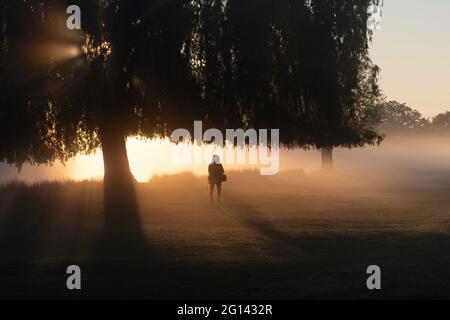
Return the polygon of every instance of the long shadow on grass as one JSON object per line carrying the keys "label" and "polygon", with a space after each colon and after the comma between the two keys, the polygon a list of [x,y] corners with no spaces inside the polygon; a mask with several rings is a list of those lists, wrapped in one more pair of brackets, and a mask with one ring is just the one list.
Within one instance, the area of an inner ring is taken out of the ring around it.
{"label": "long shadow on grass", "polygon": [[[0,223],[0,298],[53,298],[86,299],[103,298],[124,299],[128,298],[175,299],[240,299],[357,298],[448,298],[450,290],[450,237],[446,234],[388,232],[384,231],[347,234],[340,226],[334,230],[330,222],[324,230],[329,234],[316,234],[312,236],[277,229],[275,224],[261,216],[257,210],[249,205],[243,207],[229,203],[221,207],[211,207],[212,213],[223,214],[240,223],[243,227],[267,238],[267,248],[273,256],[284,258],[276,261],[267,261],[244,259],[238,262],[212,262],[207,259],[186,262],[184,250],[196,249],[187,245],[185,249],[156,247],[146,241],[139,220],[139,206],[135,198],[110,207],[104,229],[101,235],[86,230],[95,220],[91,213],[101,207],[100,201],[96,207],[79,203],[86,200],[86,192],[68,200],[68,194],[57,192],[62,185],[54,188],[12,188],[7,191],[0,189],[1,199],[8,199],[8,208],[1,208]],[[58,220],[61,226],[67,226],[66,218],[75,223],[80,219],[84,220],[72,228],[64,227],[58,231],[55,247],[66,250],[62,257],[59,250],[54,251],[51,262],[43,261],[30,268],[39,257],[43,239],[48,238],[48,226]],[[369,292],[365,286],[367,265],[378,264],[382,270],[382,293]],[[68,264],[79,264],[82,269],[82,291],[69,292],[65,286],[67,276],[65,271]],[[70,251],[96,248],[89,259],[79,259],[79,254],[71,256]],[[77,238],[86,232],[87,239],[83,239],[84,246],[76,248],[80,243]],[[68,241],[73,248],[66,249]],[[305,221],[298,218],[297,224]],[[229,250],[240,250],[234,247]]]}

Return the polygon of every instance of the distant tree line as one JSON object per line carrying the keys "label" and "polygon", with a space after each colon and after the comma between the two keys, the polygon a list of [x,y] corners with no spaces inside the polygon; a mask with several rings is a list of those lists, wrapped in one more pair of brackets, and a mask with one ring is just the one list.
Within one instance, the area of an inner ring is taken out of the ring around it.
{"label": "distant tree line", "polygon": [[406,104],[395,101],[389,101],[385,102],[382,102],[376,110],[374,117],[379,123],[379,131],[387,133],[402,131],[412,131],[410,130],[426,132],[441,131],[450,131],[450,111],[441,113],[432,118],[426,118],[417,110],[412,108]]}

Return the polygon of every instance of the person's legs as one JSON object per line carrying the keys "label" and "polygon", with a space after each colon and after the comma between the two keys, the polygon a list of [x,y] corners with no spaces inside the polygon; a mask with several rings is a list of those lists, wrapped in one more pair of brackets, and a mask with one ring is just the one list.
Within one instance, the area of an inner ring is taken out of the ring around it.
{"label": "person's legs", "polygon": [[213,201],[214,187],[215,185],[212,183],[210,183],[210,199],[211,203]]}
{"label": "person's legs", "polygon": [[222,191],[221,186],[222,185],[220,181],[217,185],[218,203],[219,202],[221,201],[221,189]]}

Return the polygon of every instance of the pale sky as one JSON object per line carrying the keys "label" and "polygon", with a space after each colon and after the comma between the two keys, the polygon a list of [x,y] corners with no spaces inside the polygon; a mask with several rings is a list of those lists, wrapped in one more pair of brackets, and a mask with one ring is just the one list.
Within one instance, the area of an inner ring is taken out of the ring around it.
{"label": "pale sky", "polygon": [[450,0],[384,0],[382,29],[376,31],[371,51],[372,61],[382,68],[380,85],[387,99],[403,102],[420,111],[426,116],[433,116],[444,111],[450,111]]}

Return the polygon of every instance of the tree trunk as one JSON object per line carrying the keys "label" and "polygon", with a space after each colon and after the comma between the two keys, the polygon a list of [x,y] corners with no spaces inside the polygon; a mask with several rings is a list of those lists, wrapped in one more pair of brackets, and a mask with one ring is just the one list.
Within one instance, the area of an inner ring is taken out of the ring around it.
{"label": "tree trunk", "polygon": [[125,182],[131,182],[131,173],[129,165],[124,134],[119,130],[115,130],[110,128],[106,128],[101,131],[101,137],[104,167],[104,179],[105,185],[111,185],[118,181]]}
{"label": "tree trunk", "polygon": [[138,206],[134,188],[134,183],[130,168],[127,153],[124,132],[112,126],[106,126],[100,130],[104,164],[104,197],[105,219],[105,229],[107,234],[115,237],[122,235],[127,237],[134,236],[140,236],[140,226]]}
{"label": "tree trunk", "polygon": [[323,148],[321,149],[322,169],[324,171],[331,171],[334,169],[333,160],[333,148],[331,147],[327,148]]}

